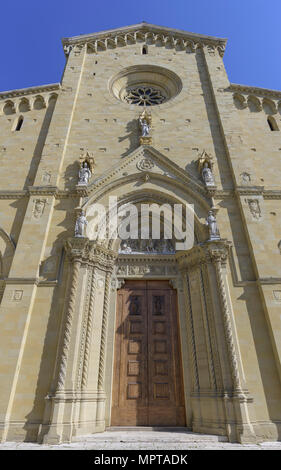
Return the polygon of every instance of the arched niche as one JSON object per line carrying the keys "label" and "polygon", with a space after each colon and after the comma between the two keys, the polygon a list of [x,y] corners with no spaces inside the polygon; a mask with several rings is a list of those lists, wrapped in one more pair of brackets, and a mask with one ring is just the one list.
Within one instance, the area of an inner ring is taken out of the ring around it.
{"label": "arched niche", "polygon": [[29,101],[25,98],[24,98],[20,101],[19,106],[19,112],[25,112],[30,111],[30,106]]}
{"label": "arched niche", "polygon": [[256,96],[252,95],[250,95],[247,100],[248,104],[248,106],[251,112],[258,112],[262,110],[262,105],[260,101]]}
{"label": "arched niche", "polygon": [[262,104],[264,112],[269,115],[275,114],[277,111],[277,109],[275,103],[271,100],[267,98],[264,98]]}
{"label": "arched niche", "polygon": [[33,104],[33,109],[38,110],[40,110],[46,107],[45,102],[43,97],[39,95],[40,96],[36,96]]}
{"label": "arched niche", "polygon": [[233,98],[234,103],[237,109],[245,109],[247,106],[247,102],[244,96],[238,93],[234,93]]}
{"label": "arched niche", "polygon": [[7,101],[4,105],[3,110],[3,114],[6,115],[10,115],[15,113],[15,107],[13,102],[11,101]]}

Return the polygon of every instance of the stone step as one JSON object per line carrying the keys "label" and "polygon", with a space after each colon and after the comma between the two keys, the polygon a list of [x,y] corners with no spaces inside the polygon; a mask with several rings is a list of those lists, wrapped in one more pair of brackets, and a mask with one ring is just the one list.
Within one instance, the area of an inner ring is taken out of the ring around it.
{"label": "stone step", "polygon": [[85,436],[78,436],[73,439],[74,442],[94,442],[98,441],[115,442],[159,442],[171,443],[175,444],[177,442],[229,442],[226,436],[211,435],[195,433],[189,431],[185,428],[145,427],[140,426],[138,427],[108,427],[104,433],[97,433]]}

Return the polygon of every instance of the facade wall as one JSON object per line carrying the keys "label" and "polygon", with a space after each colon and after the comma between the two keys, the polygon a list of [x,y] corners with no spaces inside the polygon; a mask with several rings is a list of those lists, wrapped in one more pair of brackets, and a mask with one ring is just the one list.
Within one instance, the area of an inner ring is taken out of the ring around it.
{"label": "facade wall", "polygon": [[[61,417],[83,421],[88,412],[96,417],[86,430],[94,432],[110,424],[110,415],[116,290],[109,288],[109,280],[117,268],[109,251],[102,254],[94,250],[93,265],[84,268],[85,247],[80,261],[75,258],[74,251],[65,247],[66,240],[73,235],[77,206],[89,208],[93,202],[106,200],[108,195],[117,195],[120,199],[129,193],[132,202],[139,196],[193,203],[202,244],[208,239],[205,222],[208,210],[215,204],[221,237],[229,242],[227,266],[222,268],[224,287],[222,300],[219,302],[219,276],[214,266],[206,268],[203,285],[197,271],[187,268],[191,290],[188,294],[184,274],[180,278],[182,287],[178,288],[182,345],[185,367],[190,370],[184,375],[187,419],[190,428],[224,434],[225,422],[238,420],[260,439],[279,438],[281,417],[280,358],[280,307],[281,303],[280,232],[281,191],[279,174],[281,141],[280,132],[271,130],[266,119],[273,115],[277,127],[281,126],[280,104],[281,93],[230,84],[218,49],[205,44],[195,48],[185,48],[150,40],[148,36],[114,48],[110,46],[96,52],[89,46],[73,44],[60,85],[2,93],[0,158],[2,171],[0,176],[1,248],[2,265],[1,290],[3,295],[0,313],[1,340],[1,427],[3,438],[36,440],[49,433],[50,442],[85,432],[86,427],[70,424],[71,432],[63,428]],[[159,66],[172,71],[181,79],[182,89],[177,96],[158,106],[151,107],[152,121],[152,145],[140,147],[139,117],[141,108],[116,99],[112,92],[112,79],[128,67]],[[227,343],[215,346],[219,332],[226,328],[222,320],[224,311],[233,328],[232,350],[237,357],[239,380],[251,397],[234,416],[227,415],[225,402],[216,395],[216,407],[221,410],[217,418],[199,391],[230,390],[231,363],[223,365],[223,351],[227,350]],[[95,167],[90,186],[83,192],[77,188],[79,157],[88,151],[94,153]],[[216,188],[211,192],[204,187],[198,168],[198,156],[204,151],[213,157]],[[136,160],[148,156],[156,163],[149,180],[143,181],[136,167]],[[191,356],[192,340],[195,344],[199,388],[192,384]],[[195,336],[188,340],[190,302]],[[70,396],[82,405],[56,405]],[[56,397],[58,376],[66,387]],[[243,406],[249,406],[247,427],[243,419]],[[20,115],[24,118],[21,129],[16,131],[15,126]],[[144,41],[148,46],[147,54],[141,54]],[[75,278],[75,261],[81,269]],[[209,332],[208,314],[213,322]],[[207,295],[206,312],[202,299]],[[228,438],[236,440],[232,430]],[[215,378],[212,383],[212,366]],[[82,387],[78,394],[77,383]]]}

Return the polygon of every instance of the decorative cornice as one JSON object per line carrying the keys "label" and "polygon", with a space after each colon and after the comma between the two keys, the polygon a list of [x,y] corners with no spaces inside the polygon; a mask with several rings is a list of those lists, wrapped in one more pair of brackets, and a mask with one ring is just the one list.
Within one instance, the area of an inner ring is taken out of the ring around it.
{"label": "decorative cornice", "polygon": [[265,190],[263,193],[264,200],[265,199],[270,199],[272,200],[277,199],[281,199],[281,189],[279,190]]}
{"label": "decorative cornice", "polygon": [[281,284],[281,277],[266,277],[264,278],[258,278],[256,282],[261,285],[268,285]]}
{"label": "decorative cornice", "polygon": [[[76,186],[76,188],[72,190],[61,190],[53,186],[46,186],[34,187],[30,186],[27,190],[18,190],[6,191],[4,190],[0,191],[0,199],[19,199],[25,197],[37,195],[54,195],[56,199],[74,198],[81,197],[86,197],[90,195],[91,191],[88,190],[92,187],[83,188]],[[281,199],[281,190],[258,189],[263,187],[237,186],[235,190],[230,190],[216,189],[212,195],[216,199],[234,198],[235,194],[242,195],[255,195],[253,194],[262,195],[266,199]],[[99,178],[93,183],[97,183],[97,187],[102,186],[104,182],[103,178]],[[161,174],[155,173],[157,174],[151,173],[151,177],[157,176],[161,177]],[[209,193],[202,188],[200,192],[207,195]],[[102,184],[100,186],[100,180],[102,180]]]}
{"label": "decorative cornice", "polygon": [[60,83],[56,83],[52,84],[38,86],[30,87],[22,89],[11,90],[2,92],[0,92],[0,100],[3,100],[9,98],[14,98],[27,95],[34,94],[38,94],[50,92],[54,91],[58,91],[62,88],[61,87]]}
{"label": "decorative cornice", "polygon": [[237,186],[235,190],[235,192],[239,195],[243,196],[244,195],[261,195],[261,197],[264,193],[264,186]]}
{"label": "decorative cornice", "polygon": [[212,46],[217,48],[220,55],[223,56],[227,39],[196,34],[176,29],[159,26],[142,22],[142,23],[120,28],[84,35],[67,38],[63,38],[62,41],[66,55],[69,53],[70,47],[74,46],[87,44],[89,48],[96,53],[100,50],[106,50],[108,46],[113,47],[123,46],[134,43],[141,40],[145,41],[149,38],[150,43],[160,42],[164,45],[169,44],[182,50],[189,48],[193,53],[199,45],[199,47],[205,46]]}
{"label": "decorative cornice", "polygon": [[56,195],[58,190],[56,186],[29,186],[28,189],[28,194],[33,195],[31,196],[38,195],[47,195],[54,196]]}
{"label": "decorative cornice", "polygon": [[255,95],[263,97],[267,97],[267,96],[272,98],[281,99],[281,91],[275,90],[266,89],[257,87],[253,87],[244,85],[234,84],[230,84],[230,86],[224,90],[227,91],[242,93],[249,95]]}
{"label": "decorative cornice", "polygon": [[12,191],[7,190],[3,190],[1,191],[0,192],[0,199],[19,199],[27,196],[28,194],[29,193],[25,190],[10,190]]}

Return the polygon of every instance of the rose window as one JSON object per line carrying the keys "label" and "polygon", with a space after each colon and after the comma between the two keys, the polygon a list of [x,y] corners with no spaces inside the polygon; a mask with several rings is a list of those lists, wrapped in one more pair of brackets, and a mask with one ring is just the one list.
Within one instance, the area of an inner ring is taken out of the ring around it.
{"label": "rose window", "polygon": [[165,96],[158,89],[151,87],[146,87],[142,86],[144,87],[139,87],[129,90],[127,94],[124,98],[130,104],[135,104],[141,106],[146,106],[159,105],[165,101]]}

